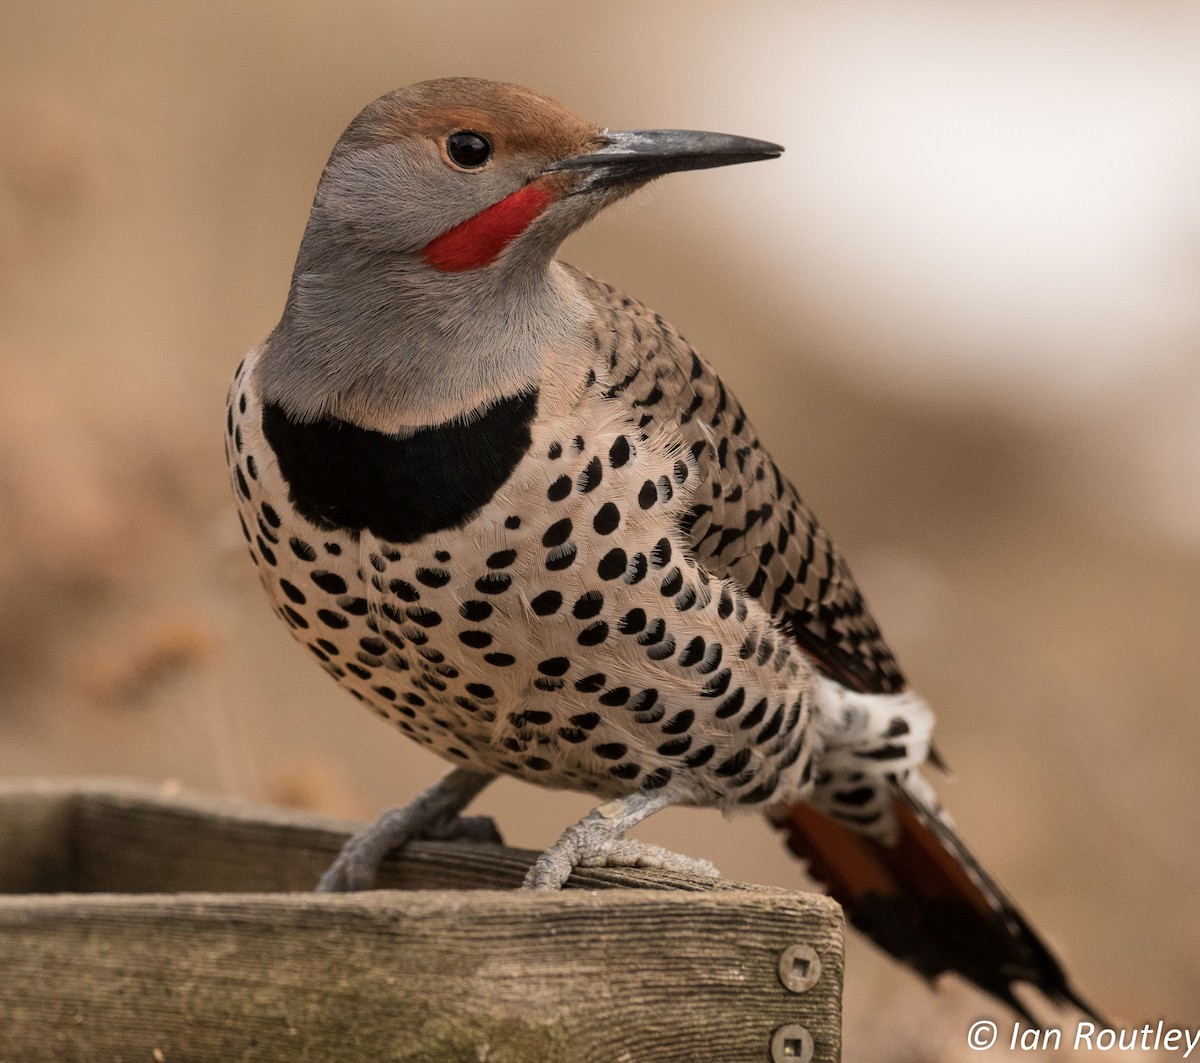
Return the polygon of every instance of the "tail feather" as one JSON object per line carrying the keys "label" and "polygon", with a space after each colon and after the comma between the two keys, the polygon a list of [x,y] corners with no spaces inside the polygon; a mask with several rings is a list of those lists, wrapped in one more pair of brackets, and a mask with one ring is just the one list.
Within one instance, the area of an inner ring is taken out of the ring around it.
{"label": "tail feather", "polygon": [[888,952],[931,980],[944,971],[956,971],[1033,1023],[1033,1018],[1012,991],[1017,981],[1032,984],[1057,1006],[1068,1002],[1100,1024],[1109,1025],[1071,986],[1059,962],[962,841],[948,820],[925,802],[919,790],[895,785],[892,800],[897,832],[888,842],[860,834],[809,806],[797,803],[774,820],[785,833],[788,847],[807,863],[810,871],[842,905],[850,922]]}

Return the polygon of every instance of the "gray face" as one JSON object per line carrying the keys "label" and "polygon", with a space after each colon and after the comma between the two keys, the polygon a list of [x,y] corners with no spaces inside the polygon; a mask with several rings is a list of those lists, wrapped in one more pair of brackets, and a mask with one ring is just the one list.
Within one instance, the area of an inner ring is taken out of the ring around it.
{"label": "gray face", "polygon": [[[525,142],[516,148],[473,115],[470,124],[454,119],[400,135],[343,138],[325,169],[303,239],[284,316],[268,343],[259,377],[263,397],[304,421],[329,416],[388,431],[464,416],[482,403],[529,388],[538,376],[543,351],[562,352],[573,348],[583,312],[576,292],[550,265],[561,239],[622,192],[607,190],[584,196],[567,196],[575,175],[544,173],[555,152]],[[495,261],[462,271],[442,272],[421,253],[433,240],[533,182],[546,189],[551,203]],[[446,138],[465,128],[493,138],[494,151],[484,164],[465,169],[448,156]]]}
{"label": "gray face", "polygon": [[537,177],[548,160],[530,153],[506,156],[502,165],[491,163],[475,171],[456,168],[443,157],[443,148],[436,138],[419,134],[339,155],[330,161],[317,194],[315,208],[322,210],[331,232],[373,250],[396,252],[417,252],[442,233],[502,199]]}

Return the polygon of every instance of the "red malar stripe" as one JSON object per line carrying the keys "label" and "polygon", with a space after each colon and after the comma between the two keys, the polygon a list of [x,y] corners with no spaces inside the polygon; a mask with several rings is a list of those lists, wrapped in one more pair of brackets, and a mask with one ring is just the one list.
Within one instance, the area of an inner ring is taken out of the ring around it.
{"label": "red malar stripe", "polygon": [[441,271],[455,272],[471,270],[489,264],[548,207],[554,197],[546,188],[537,184],[529,184],[437,237],[424,248],[423,256],[430,265]]}

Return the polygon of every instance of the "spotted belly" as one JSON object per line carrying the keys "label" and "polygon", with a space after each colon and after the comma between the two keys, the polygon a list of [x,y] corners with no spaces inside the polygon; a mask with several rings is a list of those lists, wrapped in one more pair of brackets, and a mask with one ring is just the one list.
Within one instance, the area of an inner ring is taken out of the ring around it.
{"label": "spotted belly", "polygon": [[231,393],[227,446],[243,529],[274,609],[300,642],[351,694],[412,738],[455,764],[605,796],[667,788],[680,803],[750,805],[796,796],[808,787],[813,752],[808,719],[813,676],[802,657],[762,608],[730,581],[714,580],[691,559],[678,527],[695,491],[694,458],[663,438],[648,437],[605,401],[597,384],[570,411],[531,423],[528,445],[508,476],[459,525],[422,531],[403,542],[392,527],[341,527],[296,502],[264,430],[250,365],[241,370]]}

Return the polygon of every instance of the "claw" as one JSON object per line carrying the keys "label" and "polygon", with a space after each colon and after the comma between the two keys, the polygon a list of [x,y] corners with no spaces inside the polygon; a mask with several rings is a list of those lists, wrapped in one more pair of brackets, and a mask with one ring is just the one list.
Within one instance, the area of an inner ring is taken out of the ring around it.
{"label": "claw", "polygon": [[493,776],[456,769],[407,805],[386,811],[373,823],[349,839],[330,868],[323,874],[316,888],[317,892],[347,892],[371,889],[375,884],[380,866],[389,853],[402,847],[415,838],[426,837],[444,840],[500,841],[499,832],[491,818],[479,816],[461,817],[457,814],[490,782]]}
{"label": "claw", "polygon": [[708,879],[717,879],[720,873],[709,861],[674,853],[657,845],[626,839],[624,833],[643,818],[670,803],[661,798],[649,798],[640,793],[607,803],[567,829],[557,843],[541,855],[526,874],[522,888],[537,890],[557,890],[562,888],[576,867],[637,867],[673,871]]}

